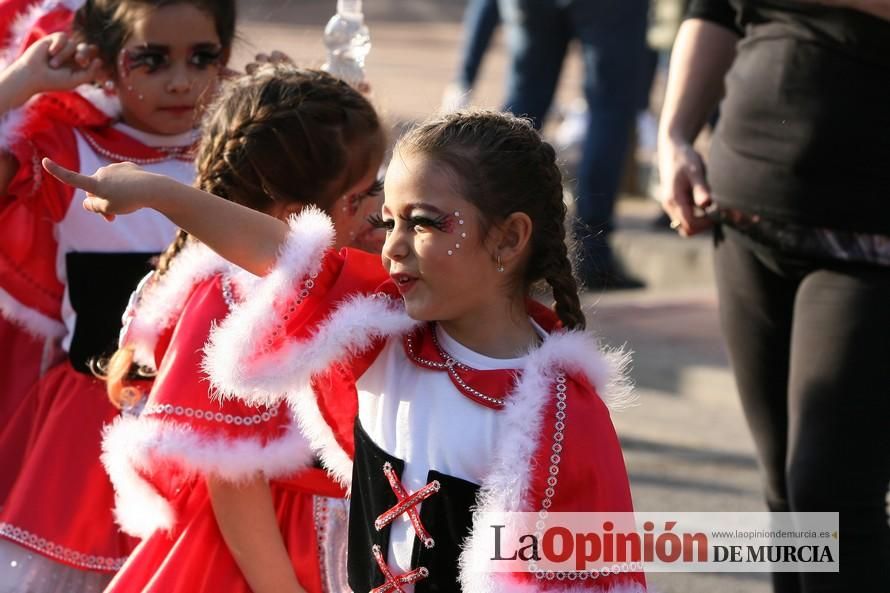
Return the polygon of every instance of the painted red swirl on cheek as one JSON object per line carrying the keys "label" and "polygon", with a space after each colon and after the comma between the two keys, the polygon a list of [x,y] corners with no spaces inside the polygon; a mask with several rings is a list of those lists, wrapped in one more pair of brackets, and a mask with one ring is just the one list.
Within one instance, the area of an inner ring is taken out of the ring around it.
{"label": "painted red swirl on cheek", "polygon": [[449,215],[444,215],[441,221],[441,228],[443,232],[450,234],[454,232],[455,228],[455,220],[453,216]]}

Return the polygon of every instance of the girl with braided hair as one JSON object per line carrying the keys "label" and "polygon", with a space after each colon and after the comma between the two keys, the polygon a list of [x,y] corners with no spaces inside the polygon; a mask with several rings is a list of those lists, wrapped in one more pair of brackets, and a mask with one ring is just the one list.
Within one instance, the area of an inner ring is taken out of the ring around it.
{"label": "girl with braided hair", "polygon": [[[330,222],[318,211],[305,211],[289,225],[227,203],[210,222],[200,210],[224,205],[218,198],[127,166],[108,167],[87,178],[45,161],[51,173],[93,194],[85,207],[108,217],[150,207],[166,214],[224,256],[265,277],[211,334],[204,366],[220,395],[271,407],[286,399],[322,465],[350,491],[347,573],[352,591],[486,591],[642,592],[646,582],[639,568],[627,564],[608,574],[539,574],[497,571],[487,536],[491,528],[472,511],[551,513],[565,511],[631,512],[632,505],[627,474],[607,406],[628,395],[620,372],[624,356],[601,352],[596,342],[583,332],[584,322],[565,242],[561,178],[554,153],[527,121],[505,113],[457,112],[419,125],[398,142],[386,175],[384,205],[372,221],[387,232],[381,263],[351,250],[331,250],[335,236]],[[533,284],[544,281],[553,289],[554,310],[529,298]],[[237,236],[223,231],[238,224]]]}
{"label": "girl with braided hair", "polygon": [[[344,489],[318,468],[311,467],[313,455],[285,403],[252,406],[237,400],[214,401],[202,364],[202,348],[213,326],[223,321],[230,310],[251,294],[257,277],[236,268],[182,231],[134,298],[128,313],[120,351],[112,358],[107,379],[112,401],[129,411],[105,430],[103,460],[116,489],[116,518],[127,533],[144,538],[105,591],[109,592],[208,593],[280,593],[345,591],[346,506]],[[324,72],[270,64],[248,67],[250,73],[227,82],[207,116],[197,158],[197,187],[283,221],[308,206],[329,214],[342,244],[370,246],[381,233],[365,222],[369,213],[379,211],[382,183],[376,180],[385,147],[384,133],[374,109],[358,91]],[[156,376],[147,399],[126,377],[134,372]]]}
{"label": "girl with braided hair", "polygon": [[194,178],[194,147],[199,119],[224,70],[234,36],[235,0],[41,0],[17,22],[10,46],[0,59],[14,58],[0,74],[0,197],[0,359],[20,353],[28,334],[9,334],[6,324],[15,324],[62,354],[62,361],[25,360],[0,387],[0,398],[6,399],[8,384],[35,381],[0,431],[0,457],[5,465],[0,486],[0,591],[42,593],[58,590],[101,591],[137,542],[119,531],[113,520],[113,490],[98,460],[102,427],[119,413],[105,398],[104,384],[93,376],[90,361],[113,351],[128,296],[151,267],[150,261],[174,238],[176,227],[152,211],[98,227],[80,206],[86,194],[63,185],[40,169],[41,158],[51,157],[76,170],[93,171],[102,165],[124,161],[138,162],[149,170],[190,184]]}

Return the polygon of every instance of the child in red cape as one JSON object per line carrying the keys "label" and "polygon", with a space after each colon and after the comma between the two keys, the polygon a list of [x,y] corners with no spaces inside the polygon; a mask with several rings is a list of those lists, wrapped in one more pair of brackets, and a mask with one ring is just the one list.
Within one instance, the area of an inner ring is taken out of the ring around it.
{"label": "child in red cape", "polygon": [[[235,2],[139,0],[56,1],[56,6],[74,22],[69,33],[57,33],[35,40],[0,76],[4,118],[0,174],[0,300],[5,318],[52,342],[65,356],[28,392],[0,433],[0,455],[4,460],[0,525],[0,580],[12,590],[39,592],[61,589],[88,591],[102,589],[136,542],[118,531],[112,517],[113,491],[98,459],[102,426],[119,413],[107,400],[103,384],[93,376],[89,362],[113,350],[127,297],[151,266],[150,260],[174,238],[176,227],[163,217],[148,213],[107,226],[82,215],[84,195],[40,171],[40,160],[49,156],[83,172],[125,160],[142,164],[147,169],[190,184],[194,177],[193,152],[199,116],[214,92],[234,38]],[[3,351],[19,352],[23,334],[4,334]],[[57,12],[35,20],[34,27],[43,27]],[[31,372],[23,362],[21,373]]]}
{"label": "child in red cape", "polygon": [[[350,490],[347,580],[354,591],[381,593],[389,591],[547,591],[644,592],[645,580],[638,566],[628,565],[607,573],[498,572],[483,539],[487,528],[472,511],[551,513],[633,511],[627,474],[606,404],[622,396],[611,360],[587,334],[565,241],[562,182],[554,151],[524,119],[492,112],[458,112],[420,125],[399,141],[386,175],[384,206],[373,222],[387,231],[382,262],[351,250],[332,251],[333,229],[324,214],[305,211],[290,225],[126,165],[107,167],[88,178],[45,163],[55,175],[94,194],[84,206],[109,217],[150,207],[163,212],[228,259],[266,277],[211,335],[205,364],[220,395],[272,406],[285,397],[322,464]],[[553,292],[554,311],[528,299],[533,284],[544,280]],[[210,221],[199,214],[212,206],[216,215]]]}
{"label": "child in red cape", "polygon": [[[116,516],[127,532],[144,538],[105,591],[109,593],[252,593],[287,593],[345,591],[346,491],[319,469],[313,467],[314,455],[285,403],[252,406],[238,400],[219,401],[211,397],[211,385],[202,368],[202,348],[214,326],[223,322],[231,309],[250,296],[258,278],[233,266],[183,232],[144,284],[128,313],[121,348],[110,364],[109,390],[127,411],[105,431],[103,460],[116,489]],[[365,222],[369,213],[380,210],[382,182],[376,180],[385,147],[384,134],[373,107],[357,91],[328,74],[284,65],[256,67],[249,74],[228,82],[208,115],[197,158],[197,187],[282,220],[310,205],[330,213],[342,241],[380,250],[370,239],[381,234]],[[156,374],[148,399],[118,380],[133,362],[143,374]]]}

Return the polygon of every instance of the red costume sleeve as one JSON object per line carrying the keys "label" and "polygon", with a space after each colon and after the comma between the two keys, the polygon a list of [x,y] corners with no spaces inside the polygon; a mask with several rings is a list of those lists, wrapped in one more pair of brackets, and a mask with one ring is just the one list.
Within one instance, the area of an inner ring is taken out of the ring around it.
{"label": "red costume sleeve", "polygon": [[79,163],[74,132],[54,120],[39,117],[39,112],[28,110],[27,121],[5,148],[18,161],[18,168],[0,201],[0,275],[0,286],[4,302],[1,307],[8,316],[37,335],[48,337],[63,335],[64,328],[59,321],[61,301],[64,289],[57,277],[56,268],[57,243],[54,236],[54,224],[63,219],[74,191],[46,173],[41,166],[41,158],[48,157],[68,168],[78,171]]}
{"label": "red costume sleeve", "polygon": [[4,149],[18,161],[18,168],[6,191],[8,201],[11,198],[24,203],[38,213],[57,223],[65,216],[74,190],[46,172],[41,165],[43,158],[49,158],[71,170],[79,170],[79,163],[75,133],[72,128],[53,118],[42,117],[41,100],[38,100],[33,107],[26,108],[25,121]]}
{"label": "red costume sleeve", "polygon": [[330,220],[316,209],[304,212],[291,222],[291,233],[274,269],[214,333],[207,348],[207,364],[213,384],[224,394],[252,401],[270,403],[287,396],[294,403],[314,378],[325,373],[334,365],[374,347],[382,332],[366,331],[368,327],[386,328],[387,315],[392,309],[388,298],[381,298],[378,307],[355,307],[376,294],[388,277],[377,256],[351,249],[332,251],[333,231]]}

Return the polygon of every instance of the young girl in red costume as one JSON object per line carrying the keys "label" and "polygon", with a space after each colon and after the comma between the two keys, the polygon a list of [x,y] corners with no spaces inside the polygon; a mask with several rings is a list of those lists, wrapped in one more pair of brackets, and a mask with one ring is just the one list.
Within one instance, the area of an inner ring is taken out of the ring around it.
{"label": "young girl in red costume", "polygon": [[[439,591],[489,592],[576,591],[640,592],[645,588],[643,575],[634,569],[607,575],[496,573],[483,539],[489,528],[474,521],[472,510],[547,514],[562,511],[632,511],[627,474],[607,408],[613,367],[584,330],[584,321],[566,249],[561,177],[554,151],[525,120],[490,112],[455,113],[422,125],[400,140],[386,174],[384,207],[375,222],[387,230],[382,269],[373,256],[329,249],[335,237],[329,220],[319,212],[303,212],[291,226],[127,165],[108,167],[87,178],[46,164],[54,173],[94,194],[84,206],[105,215],[124,214],[146,206],[162,211],[230,260],[266,277],[211,335],[206,361],[213,383],[222,394],[271,405],[286,397],[323,465],[351,490],[348,554],[348,583],[356,592]],[[555,312],[528,299],[531,285],[543,279],[553,291]],[[214,205],[213,220],[199,214]]]}
{"label": "young girl in red costume", "polygon": [[[41,290],[39,281],[28,283],[33,273],[17,269],[38,257],[27,245],[41,242],[33,237],[37,230],[32,224],[22,223],[12,207],[4,202],[0,207],[3,227],[8,236],[0,258],[0,375],[0,418],[8,425],[12,417],[24,397],[43,373],[60,359],[57,341],[63,330],[60,323],[46,311],[59,309]],[[27,97],[16,97],[7,81],[15,71],[6,69],[35,41],[54,32],[70,29],[73,13],[69,6],[75,4],[74,0],[6,0],[0,4],[0,39],[6,46],[0,53],[0,85],[5,91],[0,100],[0,121],[0,145],[7,146],[21,118],[16,116],[14,107]],[[68,64],[34,70],[30,73],[35,79],[33,88],[69,88],[82,82],[91,82],[97,73],[95,68],[88,68],[89,56],[81,52],[77,69]],[[6,436],[0,439],[0,448],[4,453],[4,471],[0,479],[0,502],[14,479],[25,442],[24,435],[12,435],[7,432]],[[60,36],[46,51],[53,57],[64,49],[68,38]],[[52,225],[48,220],[38,228],[47,236],[51,235]],[[12,171],[7,171],[0,185],[7,183]],[[6,248],[14,244],[21,244],[19,250]],[[46,77],[45,83],[41,84],[37,77]],[[44,257],[49,261],[52,253],[47,252]],[[27,255],[26,262],[16,260],[22,258]],[[19,62],[19,74],[24,63]]]}
{"label": "young girl in red costume", "polygon": [[[144,538],[105,591],[109,593],[252,593],[345,592],[346,503],[344,490],[320,469],[306,468],[314,456],[284,402],[254,407],[233,399],[222,403],[211,398],[209,380],[202,368],[202,348],[212,328],[249,294],[258,278],[234,267],[204,246],[181,235],[139,293],[129,314],[120,350],[110,366],[116,377],[135,359],[142,369],[157,369],[157,375],[140,415],[124,415],[105,431],[103,460],[116,488],[116,515],[125,530]],[[342,243],[359,244],[378,251],[382,233],[366,223],[367,215],[380,210],[382,182],[376,180],[386,142],[375,110],[359,92],[329,74],[283,65],[264,65],[227,84],[208,114],[197,158],[197,187],[283,220],[309,205],[329,213]],[[133,408],[133,397],[119,397],[120,384],[113,375],[108,382],[112,396]]]}
{"label": "young girl in red costume", "polygon": [[[100,226],[82,212],[83,192],[73,191],[39,170],[41,157],[59,158],[75,170],[91,171],[110,163],[129,160],[188,184],[194,179],[193,150],[196,123],[204,104],[212,97],[234,35],[234,1],[90,0],[68,15],[74,23],[70,34],[55,34],[35,41],[3,73],[0,83],[6,116],[0,172],[2,235],[0,239],[0,289],[12,318],[56,338],[67,359],[50,370],[26,396],[0,437],[0,457],[27,444],[20,468],[3,474],[15,476],[0,515],[0,579],[5,591],[101,590],[136,542],[118,531],[112,517],[113,492],[99,461],[101,428],[118,414],[105,397],[103,384],[91,375],[90,361],[113,350],[122,313],[129,294],[150,266],[149,260],[172,240],[176,228],[162,217],[150,213]],[[88,85],[69,90],[88,79],[104,81],[101,90]],[[36,26],[58,16],[52,12],[39,19]],[[73,1],[57,2],[61,9],[73,8]],[[15,343],[3,343],[4,350],[17,348]]]}

